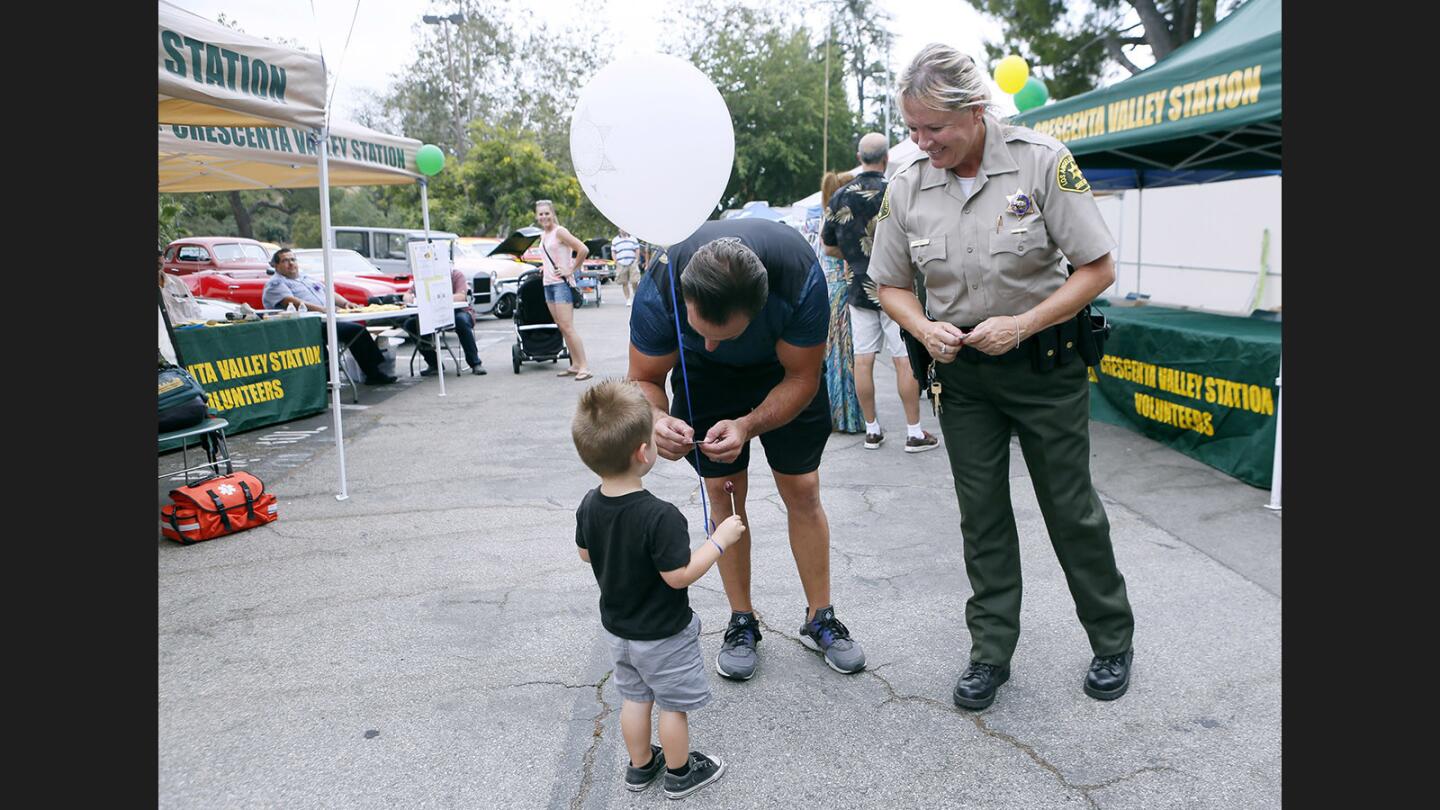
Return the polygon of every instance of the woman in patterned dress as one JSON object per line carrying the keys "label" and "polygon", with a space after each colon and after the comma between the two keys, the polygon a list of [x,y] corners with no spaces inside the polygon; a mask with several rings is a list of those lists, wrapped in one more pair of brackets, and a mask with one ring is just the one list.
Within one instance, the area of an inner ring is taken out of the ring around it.
{"label": "woman in patterned dress", "polygon": [[853,348],[848,308],[849,275],[843,260],[826,255],[820,240],[820,233],[824,218],[831,215],[826,206],[836,190],[854,178],[848,173],[826,172],[821,182],[821,202],[807,219],[804,233],[811,241],[826,277],[830,299],[830,326],[825,364],[825,381],[828,388],[833,430],[844,433],[863,433],[865,425],[855,386]]}

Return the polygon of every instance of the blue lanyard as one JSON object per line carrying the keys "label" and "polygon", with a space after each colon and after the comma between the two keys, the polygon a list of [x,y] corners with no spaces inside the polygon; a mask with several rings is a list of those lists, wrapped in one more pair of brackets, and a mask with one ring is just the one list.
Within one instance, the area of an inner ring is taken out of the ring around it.
{"label": "blue lanyard", "polygon": [[[685,363],[683,339],[678,311],[678,302],[675,289],[677,283],[675,267],[667,262],[670,272],[670,290],[677,337],[677,349],[679,354],[682,374],[682,383],[686,398],[690,427],[694,428],[694,412],[693,401],[688,384],[688,374]],[[700,483],[700,493],[702,504],[702,516],[707,537],[712,533],[713,527],[708,516],[708,503],[704,479],[700,472],[700,457],[699,444],[695,444],[691,447],[695,455],[695,470]],[[668,247],[661,252],[667,254]],[[653,258],[651,265],[653,270],[654,262]]]}

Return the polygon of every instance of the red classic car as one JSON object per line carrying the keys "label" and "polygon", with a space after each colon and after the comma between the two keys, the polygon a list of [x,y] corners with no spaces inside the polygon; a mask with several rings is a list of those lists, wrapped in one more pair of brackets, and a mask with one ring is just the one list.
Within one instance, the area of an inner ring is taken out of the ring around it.
{"label": "red classic car", "polygon": [[[206,297],[247,304],[256,309],[264,308],[261,298],[264,285],[273,271],[268,262],[269,256],[257,240],[235,237],[187,237],[170,242],[164,253],[164,270],[180,277],[196,297]],[[399,303],[401,296],[392,283],[354,277],[336,277],[335,290],[340,297],[358,305]]]}
{"label": "red classic car", "polygon": [[[337,280],[364,284],[375,283],[377,289],[382,288],[392,293],[402,294],[412,289],[413,283],[407,275],[403,280],[380,271],[375,265],[355,251],[346,249],[331,249],[332,271]],[[311,277],[322,281],[324,277],[323,250],[318,249],[297,249],[293,251],[302,272]]]}

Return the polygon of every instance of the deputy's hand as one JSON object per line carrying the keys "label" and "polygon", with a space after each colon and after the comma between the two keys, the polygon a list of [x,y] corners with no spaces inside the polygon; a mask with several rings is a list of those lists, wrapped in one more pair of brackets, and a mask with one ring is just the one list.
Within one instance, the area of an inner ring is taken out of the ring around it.
{"label": "deputy's hand", "polygon": [[973,329],[966,338],[966,344],[988,355],[1000,355],[1012,350],[1017,346],[1017,337],[1022,338],[1028,334],[1020,316],[996,316],[984,320]]}
{"label": "deputy's hand", "polygon": [[682,420],[667,415],[656,419],[654,432],[657,451],[660,456],[668,460],[679,460],[689,453],[693,443],[694,429]]}
{"label": "deputy's hand", "polygon": [[711,427],[705,438],[705,443],[700,445],[701,451],[707,458],[720,463],[727,463],[736,460],[748,440],[749,436],[745,428],[737,420],[722,420]]}
{"label": "deputy's hand", "polygon": [[935,361],[943,364],[947,364],[954,361],[959,348],[968,340],[968,336],[957,327],[947,322],[935,321],[926,323],[922,340],[927,349]]}
{"label": "deputy's hand", "polygon": [[731,515],[719,524],[712,534],[712,538],[723,548],[728,548],[736,543],[740,538],[745,530],[744,523],[738,515]]}

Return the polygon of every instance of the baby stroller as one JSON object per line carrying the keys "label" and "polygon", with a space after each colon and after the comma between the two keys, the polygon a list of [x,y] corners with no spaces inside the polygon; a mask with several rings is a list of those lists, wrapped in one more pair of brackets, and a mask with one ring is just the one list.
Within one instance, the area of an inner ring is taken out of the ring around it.
{"label": "baby stroller", "polygon": [[513,318],[516,340],[512,347],[512,366],[515,374],[520,373],[521,362],[555,362],[560,359],[569,359],[570,355],[559,329],[550,314],[545,302],[541,270],[525,271],[518,279],[517,300]]}

